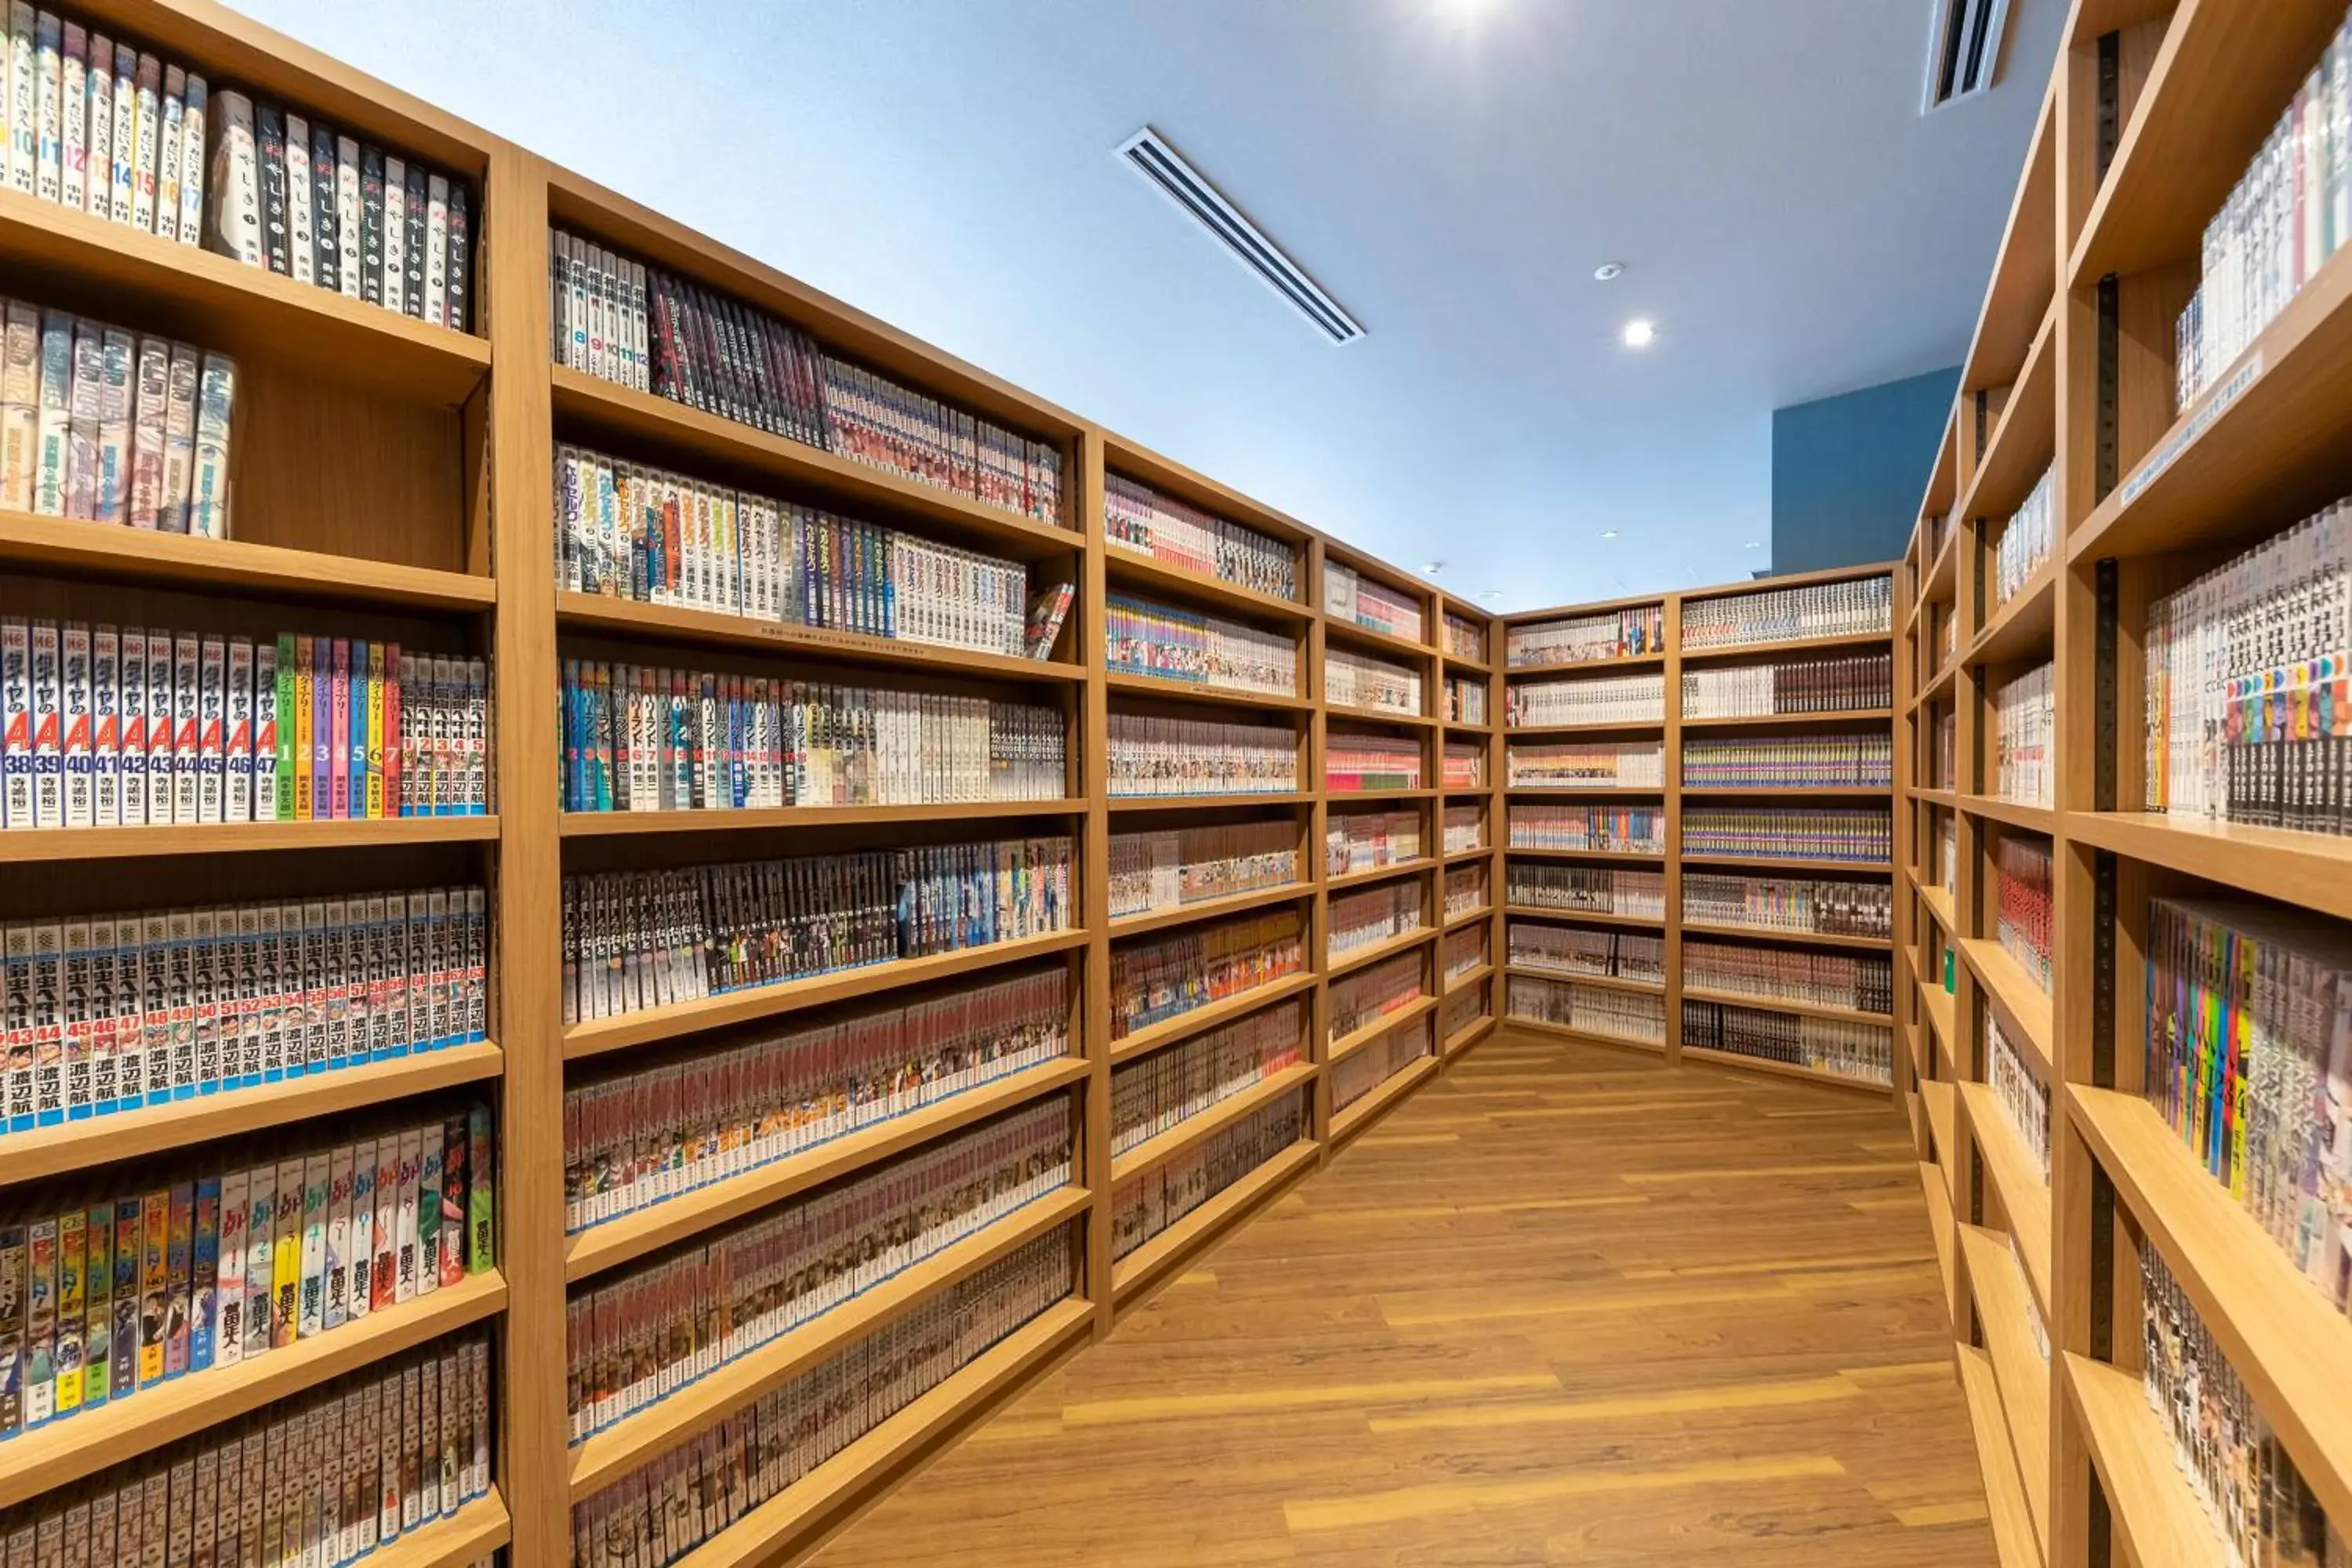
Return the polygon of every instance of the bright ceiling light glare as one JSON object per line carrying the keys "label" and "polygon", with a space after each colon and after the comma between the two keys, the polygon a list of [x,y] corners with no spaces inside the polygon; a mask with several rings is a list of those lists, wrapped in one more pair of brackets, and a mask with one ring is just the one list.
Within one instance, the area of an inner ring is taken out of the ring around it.
{"label": "bright ceiling light glare", "polygon": [[1651,346],[1655,340],[1656,330],[1654,322],[1646,318],[1637,318],[1627,322],[1622,331],[1622,340],[1625,346],[1638,350]]}
{"label": "bright ceiling light glare", "polygon": [[1763,541],[1751,541],[1745,543],[1744,548],[1752,550],[1763,548]]}
{"label": "bright ceiling light glare", "polygon": [[1424,563],[1422,569],[1425,574],[1435,575],[1444,569],[1445,563],[1442,561],[1432,561]]}
{"label": "bright ceiling light glare", "polygon": [[1483,602],[1498,602],[1505,596],[1501,591],[1490,590],[1478,593],[1475,596]]}
{"label": "bright ceiling light glare", "polygon": [[1604,540],[1613,540],[1619,537],[1619,531],[1612,529],[1603,531],[1600,537]]}
{"label": "bright ceiling light glare", "polygon": [[1595,268],[1593,275],[1596,281],[1604,282],[1612,281],[1622,275],[1625,269],[1624,266],[1621,263],[1611,261],[1602,264]]}

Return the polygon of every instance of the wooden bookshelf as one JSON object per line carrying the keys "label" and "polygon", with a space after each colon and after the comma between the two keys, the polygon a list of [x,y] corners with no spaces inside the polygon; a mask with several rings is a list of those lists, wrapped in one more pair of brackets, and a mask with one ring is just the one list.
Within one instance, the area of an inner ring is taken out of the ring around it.
{"label": "wooden bookshelf", "polygon": [[[1950,1215],[1929,1208],[1940,1254],[1959,1250],[1954,1330],[2004,1565],[2211,1564],[2226,1555],[2142,1389],[2139,1261],[2152,1251],[2169,1269],[2336,1530],[2352,1526],[2352,1430],[2316,1392],[2352,1374],[2352,1329],[2142,1095],[2150,897],[2249,900],[2352,920],[2352,839],[2147,811],[2144,662],[2151,602],[2352,491],[2344,437],[2352,429],[2352,256],[2330,258],[2204,392],[2177,406],[2175,322],[2200,281],[2201,237],[2344,20],[2332,0],[2290,0],[2254,11],[2188,0],[2075,0],[1904,567],[1923,612],[1905,622],[1904,658],[1936,671],[1898,717],[1898,952],[1916,981],[1896,990],[1909,1090],[1958,1110],[1920,1129],[1929,1188],[1956,1195]],[[2005,681],[2047,662],[2058,701],[2048,807],[1998,799],[1996,692]],[[2004,838],[2050,847],[2049,988],[2001,945],[1998,852]],[[2048,1180],[1989,1080],[1993,1025],[2050,1093]],[[2017,500],[2046,463],[2053,486],[2051,548],[2001,598],[1993,580],[2001,532]],[[2011,1339],[2005,1289],[2040,1307],[2053,1350],[2048,1363]],[[1950,725],[1953,776],[1938,767],[1937,724]],[[1958,657],[1942,658],[1941,620],[1950,621]]]}

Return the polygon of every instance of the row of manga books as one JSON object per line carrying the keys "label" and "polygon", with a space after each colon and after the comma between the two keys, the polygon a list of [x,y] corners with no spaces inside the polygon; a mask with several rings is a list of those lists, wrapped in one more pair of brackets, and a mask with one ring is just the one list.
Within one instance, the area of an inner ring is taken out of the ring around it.
{"label": "row of manga books", "polygon": [[1299,732],[1286,726],[1178,719],[1114,710],[1108,715],[1106,736],[1106,789],[1111,797],[1157,797],[1234,794],[1292,795],[1300,792]]}
{"label": "row of manga books", "polygon": [[2006,832],[1998,839],[1994,896],[1997,938],[2000,945],[2046,994],[2053,989],[2053,969],[2054,916],[2052,849],[2048,842]]}
{"label": "row of manga books", "polygon": [[1486,908],[1489,904],[1488,867],[1483,860],[1448,868],[1445,873],[1443,890],[1444,919],[1450,922]]}
{"label": "row of manga books", "polygon": [[2263,1416],[2241,1377],[2153,1244],[2139,1245],[2143,1386],[2150,1406],[2170,1440],[2175,1463],[2204,1511],[2229,1562],[2271,1568],[2344,1568],[2352,1563],[2352,1549],[2296,1468],[2284,1442]]}
{"label": "row of manga books", "polygon": [[1412,878],[1329,897],[1327,921],[1327,958],[1333,960],[1364,948],[1373,946],[1423,928],[1423,891],[1420,877]]}
{"label": "row of manga books", "polygon": [[1443,824],[1444,853],[1451,855],[1477,850],[1486,847],[1486,808],[1482,805],[1445,806]]}
{"label": "row of manga books", "polygon": [[1444,718],[1447,723],[1483,727],[1487,721],[1487,682],[1482,678],[1447,676],[1444,684]]}
{"label": "row of manga books", "polygon": [[1660,741],[1641,742],[1602,742],[1542,744],[1512,743],[1507,750],[1507,786],[1514,789],[1664,789],[1665,749]]}
{"label": "row of manga books", "polygon": [[2008,1124],[2034,1161],[2045,1185],[2050,1180],[2052,1099],[2049,1088],[2020,1056],[2003,1030],[1996,1013],[1987,1012],[1987,1082],[1999,1099]]}
{"label": "row of manga books", "polygon": [[2057,708],[2054,687],[2054,665],[2046,663],[2000,686],[1994,694],[1994,743],[1996,792],[2002,799],[2047,807],[2054,805],[2054,738],[2057,727]]}
{"label": "row of manga books", "polygon": [[551,231],[551,350],[554,363],[826,451],[884,472],[1048,524],[1062,525],[1064,454],[1058,449],[832,354],[795,324],[561,231]]}
{"label": "row of manga books", "polygon": [[1618,930],[1601,930],[1516,920],[1508,923],[1507,934],[1507,962],[1513,967],[1633,980],[1664,985],[1664,937]]}
{"label": "row of manga books", "polygon": [[1442,1028],[1444,1039],[1452,1041],[1471,1025],[1489,1016],[1487,1001],[1488,986],[1477,985],[1459,990],[1446,996],[1441,1005]]}
{"label": "row of manga books", "polygon": [[793,681],[568,658],[562,665],[562,809],[572,812],[665,811],[1057,800],[1066,789],[1065,721],[1058,709],[980,698]]}
{"label": "row of manga books", "polygon": [[1441,970],[1444,982],[1449,986],[1488,963],[1487,929],[1484,922],[1474,922],[1444,934],[1441,946]]}
{"label": "row of manga books", "polygon": [[1681,824],[1683,854],[1808,862],[1882,863],[1892,859],[1892,818],[1887,807],[1843,808],[1780,807],[1762,810],[1713,807],[1686,808]]}
{"label": "row of manga books", "polygon": [[1327,731],[1325,749],[1325,788],[1333,793],[1370,793],[1386,790],[1416,789],[1424,786],[1423,749],[1419,740],[1359,732],[1344,733]]}
{"label": "row of manga books", "polygon": [[1297,599],[1297,552],[1289,542],[1212,514],[1122,474],[1105,474],[1105,524],[1107,543],[1285,601]]}
{"label": "row of manga books", "polygon": [[212,1152],[111,1176],[91,1199],[16,1196],[0,1225],[0,1436],[8,1436],[142,1394],[165,1382],[258,1359],[495,1267],[495,1138],[488,1107],[477,1105],[426,1122],[395,1127],[380,1115],[368,1117],[358,1138],[272,1151]]}
{"label": "row of manga books", "polygon": [[308,1563],[341,1568],[458,1511],[491,1491],[493,1380],[487,1338],[477,1332],[436,1341],[54,1490],[0,1513],[9,1560],[33,1564],[163,1564],[206,1568],[255,1563]]}
{"label": "row of manga books", "polygon": [[1858,1022],[1797,1016],[1738,1005],[1687,1000],[1683,1003],[1682,1043],[1689,1047],[1721,1051],[1881,1085],[1892,1082],[1892,1032],[1885,1026]]}
{"label": "row of manga books", "polygon": [[1507,806],[1507,847],[1517,849],[1582,852],[1663,854],[1667,816],[1662,805],[1592,805],[1570,806],[1513,802]]}
{"label": "row of manga books", "polygon": [[572,1506],[569,1568],[666,1568],[781,1494],[1072,1293],[1074,1254],[1066,1229],[1055,1229],[915,1306],[646,1465]]}
{"label": "row of manga books", "polygon": [[715,612],[759,620],[1013,657],[1045,658],[1029,644],[1026,617],[1036,599],[1027,565],[808,506],[735,489],[564,444],[557,446],[554,474],[556,574],[559,589],[597,596]]}
{"label": "row of manga books", "polygon": [[1993,604],[2002,605],[2019,592],[2053,552],[2055,532],[2054,465],[2045,469],[2027,497],[2004,525],[1995,543],[1992,566]]}
{"label": "row of manga books", "polygon": [[1757,665],[1712,665],[1682,672],[1682,717],[1686,720],[1784,716],[1890,709],[1893,701],[1893,665],[1890,652],[1844,657],[1821,657]]}
{"label": "row of manga books", "polygon": [[1768,1000],[1837,1007],[1874,1014],[1892,1013],[1892,962],[1884,954],[1827,952],[1784,947],[1756,946],[1693,938],[1684,942],[1682,980],[1690,988],[1740,994]]}
{"label": "row of manga books", "polygon": [[1114,834],[1109,840],[1109,915],[1119,918],[1301,882],[1299,830],[1296,823],[1276,820],[1191,826],[1180,828]]}
{"label": "row of manga books", "polygon": [[1664,721],[1664,675],[1652,671],[1538,681],[1516,681],[1507,685],[1507,723],[1514,729],[1610,724],[1657,724]]}
{"label": "row of manga books", "polygon": [[473,886],[289,902],[161,910],[9,924],[0,935],[0,1041],[5,1043],[5,1130],[12,1133],[274,1083],[486,1039],[488,932],[483,889]]}
{"label": "row of manga books", "polygon": [[1957,788],[1957,714],[1947,711],[1934,720],[1934,749],[1932,787],[1949,790]]}
{"label": "row of manga books", "polygon": [[1442,787],[1453,793],[1482,788],[1486,782],[1486,748],[1478,743],[1448,742],[1441,758]]}
{"label": "row of manga books", "polygon": [[1423,957],[1418,950],[1360,968],[1330,982],[1327,987],[1328,1039],[1337,1042],[1383,1017],[1405,1009],[1426,994]]}
{"label": "row of manga books", "polygon": [[1424,1014],[1357,1049],[1332,1065],[1330,1069],[1331,1110],[1335,1114],[1356,1103],[1419,1060],[1435,1054],[1432,1016]]}
{"label": "row of manga books", "polygon": [[0,617],[0,821],[8,830],[484,815],[488,809],[489,673],[484,660],[404,651],[398,644],[286,634],[260,640]]}
{"label": "row of manga books", "polygon": [[1695,736],[1685,738],[1682,749],[1683,786],[1692,789],[1744,788],[1893,788],[1893,749],[1891,734],[1771,735],[1768,736]]}
{"label": "row of manga books", "polygon": [[1110,963],[1111,1037],[1116,1040],[1165,1020],[1305,971],[1305,930],[1297,910],[1286,909],[1133,941],[1113,947]]}
{"label": "row of manga books", "polygon": [[1309,1125],[1304,1091],[1285,1096],[1118,1186],[1112,1202],[1111,1245],[1113,1258],[1123,1258],[1307,1135]]}
{"label": "row of manga books", "polygon": [[1510,1018],[1550,1025],[1590,1036],[1642,1044],[1664,1045],[1665,1037],[1664,994],[1649,994],[1534,976],[1512,975],[1507,979],[1507,1015]]}
{"label": "row of manga books", "polygon": [[1661,871],[1564,865],[1512,860],[1507,863],[1507,902],[1513,906],[1572,912],[1601,913],[1638,919],[1664,920],[1665,905],[1664,874]]}
{"label": "row of manga books", "polygon": [[1305,1060],[1306,1005],[1293,999],[1114,1068],[1111,1088],[1112,1152],[1123,1153]]}
{"label": "row of manga books", "polygon": [[205,241],[207,82],[178,64],[95,30],[76,18],[17,2],[0,17],[0,170],[8,188],[149,234],[193,246]]}
{"label": "row of manga books", "polygon": [[1513,669],[1597,662],[1663,654],[1664,647],[1663,604],[1507,626],[1506,633],[1507,665]]}
{"label": "row of manga books", "polygon": [[628,872],[567,875],[563,884],[564,1022],[582,1023],[847,968],[1033,938],[1069,929],[1072,916],[1073,844],[1062,837],[1000,840]]}
{"label": "row of manga books", "polygon": [[1420,812],[1413,810],[1381,810],[1330,811],[1326,817],[1326,874],[1331,877],[1348,876],[1419,861],[1427,855]]}
{"label": "row of manga books", "polygon": [[2352,948],[2341,924],[2287,909],[2248,902],[2158,899],[2148,903],[2144,1093],[2192,1153],[2339,1310],[2352,1310],[2352,1182],[2336,1124],[2352,1090],[2352,1032],[2346,1004],[2352,1001]]}
{"label": "row of manga books", "polygon": [[1892,579],[1884,575],[1825,584],[1684,600],[1681,606],[1681,646],[1685,651],[1738,647],[1789,640],[1892,633]]}
{"label": "row of manga books", "polygon": [[1327,619],[1364,628],[1415,644],[1423,642],[1424,621],[1420,605],[1412,596],[1364,575],[1340,562],[1326,560],[1322,610]]}
{"label": "row of manga books", "polygon": [[2149,605],[2146,640],[2147,805],[2148,809],[2338,835],[2352,831],[2352,501],[2340,501]]}
{"label": "row of manga books", "polygon": [[1442,616],[1443,651],[1448,658],[1480,663],[1487,663],[1487,637],[1485,626],[1447,609]]}
{"label": "row of manga books", "polygon": [[1688,872],[1682,879],[1683,918],[1688,923],[1741,927],[1774,932],[1892,938],[1893,896],[1886,882]]}
{"label": "row of manga books", "polygon": [[2201,278],[2176,326],[2176,378],[2179,406],[2183,411],[2236,364],[2246,350],[2352,235],[2352,16],[2347,17],[2287,106],[2270,135],[2203,232],[2200,252]]}
{"label": "row of manga books", "polygon": [[13,299],[0,300],[0,508],[209,538],[230,537],[230,447],[237,378],[236,364],[224,355]]}
{"label": "row of manga books", "polygon": [[573,1291],[567,1301],[567,1415],[573,1446],[659,1404],[761,1347],[844,1304],[1068,1183],[1074,1145],[1069,1107],[1059,1100],[1016,1111],[916,1151],[603,1284]]}
{"label": "row of manga books", "polygon": [[1378,710],[1417,717],[1423,712],[1423,678],[1417,671],[1384,659],[1340,649],[1331,649],[1325,654],[1325,701],[1333,705]]}
{"label": "row of manga books", "polygon": [[868,1009],[711,1050],[702,1049],[566,1085],[564,1104],[566,1232],[577,1233],[1066,1057],[1071,1045],[1069,971],[1058,965],[894,1005]]}
{"label": "row of manga books", "polygon": [[1243,622],[1113,593],[1106,601],[1105,638],[1108,671],[1225,690],[1293,696],[1297,692],[1297,646],[1291,637]]}

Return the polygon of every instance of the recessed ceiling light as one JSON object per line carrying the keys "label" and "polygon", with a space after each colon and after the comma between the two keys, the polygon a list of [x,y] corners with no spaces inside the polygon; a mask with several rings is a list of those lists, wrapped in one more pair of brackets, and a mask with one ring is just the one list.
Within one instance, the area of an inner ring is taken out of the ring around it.
{"label": "recessed ceiling light", "polygon": [[1603,531],[1600,536],[1604,540],[1612,540],[1619,537],[1619,531],[1612,529]]}
{"label": "recessed ceiling light", "polygon": [[1491,602],[1499,601],[1504,595],[1501,591],[1489,590],[1478,593],[1475,596],[1481,601]]}
{"label": "recessed ceiling light", "polygon": [[1444,569],[1445,563],[1442,561],[1432,561],[1424,563],[1422,569],[1425,574],[1435,574]]}
{"label": "recessed ceiling light", "polygon": [[1595,280],[1604,282],[1614,280],[1625,271],[1623,264],[1612,261],[1601,264],[1596,268],[1593,274]]}
{"label": "recessed ceiling light", "polygon": [[1744,548],[1752,550],[1763,548],[1763,541],[1751,541],[1745,543]]}
{"label": "recessed ceiling light", "polygon": [[1627,322],[1622,330],[1622,340],[1626,346],[1637,349],[1646,348],[1654,342],[1656,333],[1654,323],[1646,318],[1638,318]]}

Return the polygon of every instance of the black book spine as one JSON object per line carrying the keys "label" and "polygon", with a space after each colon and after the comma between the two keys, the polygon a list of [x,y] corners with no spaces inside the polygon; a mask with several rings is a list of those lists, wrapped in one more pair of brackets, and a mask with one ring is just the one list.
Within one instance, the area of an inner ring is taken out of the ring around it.
{"label": "black book spine", "polygon": [[462,331],[470,331],[467,310],[469,307],[472,256],[468,201],[464,185],[453,182],[449,189],[447,210],[447,273],[446,321],[453,329]]}
{"label": "black book spine", "polygon": [[405,275],[404,298],[398,305],[403,313],[419,321],[425,319],[425,293],[428,270],[428,178],[422,165],[412,161],[405,167],[404,236]]}
{"label": "black book spine", "polygon": [[340,251],[336,199],[338,174],[335,135],[330,127],[314,127],[311,141],[311,227],[314,238],[314,281],[330,291],[340,289]]}
{"label": "black book spine", "polygon": [[266,104],[257,106],[257,134],[261,164],[264,249],[269,270],[283,277],[291,275],[284,121],[278,109]]}
{"label": "black book spine", "polygon": [[362,292],[366,303],[384,305],[384,165],[382,149],[370,145],[362,148],[361,190]]}

